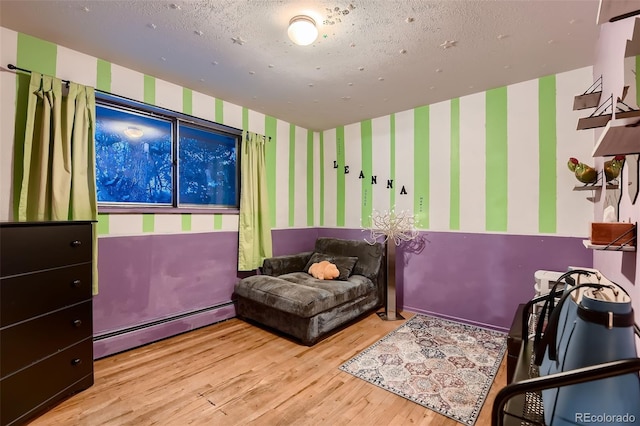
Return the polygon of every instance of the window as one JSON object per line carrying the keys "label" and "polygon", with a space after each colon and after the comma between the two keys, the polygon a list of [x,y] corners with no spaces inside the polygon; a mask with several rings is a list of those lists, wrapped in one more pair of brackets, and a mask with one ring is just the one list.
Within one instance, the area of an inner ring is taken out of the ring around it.
{"label": "window", "polygon": [[240,142],[240,131],[185,115],[100,93],[97,101],[95,142],[96,160],[96,185],[98,202],[101,206],[218,207],[238,208],[239,203],[239,167],[237,155]]}
{"label": "window", "polygon": [[179,204],[237,206],[237,178],[236,155],[237,138],[213,132],[209,130],[185,125],[181,125],[179,131],[179,189]]}

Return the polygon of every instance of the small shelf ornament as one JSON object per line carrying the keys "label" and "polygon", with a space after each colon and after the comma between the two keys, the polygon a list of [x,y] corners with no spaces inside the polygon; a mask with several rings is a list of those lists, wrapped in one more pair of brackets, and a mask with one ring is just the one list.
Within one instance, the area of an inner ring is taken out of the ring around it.
{"label": "small shelf ornament", "polygon": [[416,221],[414,215],[408,211],[403,211],[397,212],[393,209],[389,211],[378,211],[374,210],[370,218],[371,227],[367,228],[370,234],[369,238],[365,238],[366,242],[372,245],[381,239],[386,248],[386,267],[387,289],[385,307],[385,311],[377,313],[382,320],[392,320],[405,319],[397,312],[395,272],[396,252],[396,247],[405,242],[412,241],[418,237],[419,233],[415,226]]}
{"label": "small shelf ornament", "polygon": [[581,162],[572,156],[567,163],[569,170],[573,172],[577,180],[585,184],[592,184],[597,181],[598,175],[596,169],[586,164]]}
{"label": "small shelf ornament", "polygon": [[[586,164],[581,162],[572,156],[567,163],[569,170],[574,173],[577,180],[585,185],[585,187],[592,187],[601,183],[602,173],[597,171],[596,169]],[[624,164],[625,160],[625,155],[616,155],[615,157],[609,160],[604,162],[603,172],[607,183],[617,184],[617,179]]]}

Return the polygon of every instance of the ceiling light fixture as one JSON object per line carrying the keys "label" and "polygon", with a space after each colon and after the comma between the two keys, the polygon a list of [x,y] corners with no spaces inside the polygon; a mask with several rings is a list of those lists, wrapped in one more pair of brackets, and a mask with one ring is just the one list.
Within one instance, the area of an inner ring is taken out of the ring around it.
{"label": "ceiling light fixture", "polygon": [[295,44],[303,46],[309,45],[315,41],[318,35],[318,30],[316,26],[316,22],[310,17],[305,15],[298,15],[293,17],[290,21],[288,29],[288,36]]}
{"label": "ceiling light fixture", "polygon": [[139,138],[143,136],[143,131],[139,128],[131,126],[124,130],[125,135],[132,138]]}

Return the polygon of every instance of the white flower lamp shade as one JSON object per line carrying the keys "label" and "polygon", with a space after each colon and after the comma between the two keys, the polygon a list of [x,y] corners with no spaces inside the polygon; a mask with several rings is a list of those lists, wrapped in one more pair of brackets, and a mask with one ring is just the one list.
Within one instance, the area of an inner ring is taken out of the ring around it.
{"label": "white flower lamp shade", "polygon": [[318,35],[318,30],[315,22],[311,17],[304,15],[299,15],[292,18],[290,21],[288,29],[288,37],[296,44],[303,46],[309,45],[315,41]]}
{"label": "white flower lamp shade", "polygon": [[387,282],[385,311],[377,314],[384,320],[392,320],[405,319],[397,312],[396,289],[396,247],[402,243],[414,240],[420,235],[415,226],[415,217],[410,211],[402,211],[398,213],[393,210],[381,212],[374,210],[370,217],[371,225],[369,229],[371,239],[364,238],[370,244],[375,244],[379,237],[383,237],[383,242],[386,246],[386,278]]}

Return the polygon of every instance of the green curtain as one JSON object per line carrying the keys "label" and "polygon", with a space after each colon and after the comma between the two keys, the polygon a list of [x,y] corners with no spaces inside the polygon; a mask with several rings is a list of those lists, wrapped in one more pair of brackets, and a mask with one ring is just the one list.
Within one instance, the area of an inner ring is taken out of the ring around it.
{"label": "green curtain", "polygon": [[[95,122],[95,92],[93,88],[70,82],[64,87],[60,79],[32,72],[28,93],[26,121],[24,140],[16,140],[16,150],[21,149],[22,169],[15,184],[19,186],[19,198],[17,202],[17,221],[42,221],[97,220],[97,205],[95,181],[95,161],[94,144]],[[97,295],[97,233],[94,221],[93,243],[94,255],[93,292]]]}
{"label": "green curtain", "polygon": [[272,243],[269,212],[268,190],[266,183],[265,148],[266,137],[251,132],[243,131],[240,162],[241,168],[241,190],[240,203],[238,271],[245,271],[255,270],[261,266],[264,259],[272,256]]}

